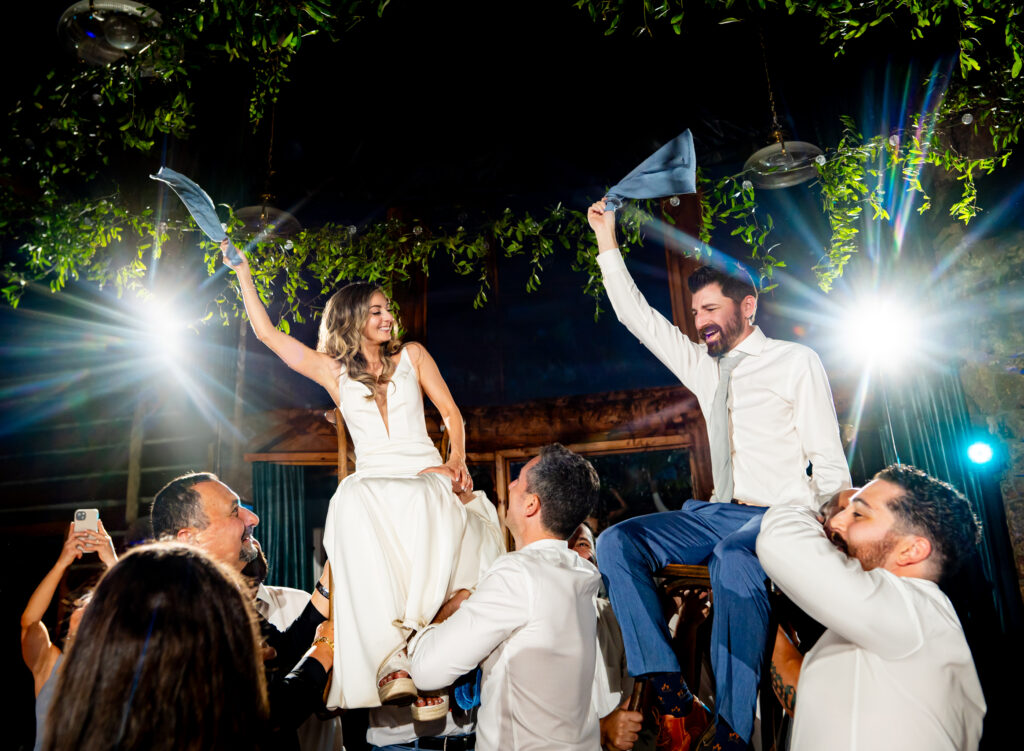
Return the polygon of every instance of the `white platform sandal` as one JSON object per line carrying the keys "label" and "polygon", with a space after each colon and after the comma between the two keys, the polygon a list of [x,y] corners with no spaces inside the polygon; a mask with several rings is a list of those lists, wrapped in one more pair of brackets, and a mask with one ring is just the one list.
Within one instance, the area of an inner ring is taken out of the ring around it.
{"label": "white platform sandal", "polygon": [[[392,652],[381,665],[377,673],[377,688],[379,700],[383,703],[392,703],[404,700],[414,700],[417,694],[413,680],[409,676],[411,666],[405,644]],[[398,677],[386,681],[387,676],[402,671],[406,673],[406,677]]]}
{"label": "white platform sandal", "polygon": [[423,698],[441,698],[443,701],[430,705],[418,706],[414,703],[411,708],[412,716],[413,720],[421,722],[430,721],[444,718],[448,713],[450,701],[447,688],[436,691],[420,691],[419,696]]}

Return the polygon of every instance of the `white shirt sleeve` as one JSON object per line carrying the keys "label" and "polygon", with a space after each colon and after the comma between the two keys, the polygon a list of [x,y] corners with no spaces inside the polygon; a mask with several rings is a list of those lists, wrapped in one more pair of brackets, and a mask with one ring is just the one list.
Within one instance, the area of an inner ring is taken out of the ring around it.
{"label": "white shirt sleeve", "polygon": [[814,512],[807,508],[787,505],[771,507],[764,516],[756,545],[757,556],[766,573],[785,594],[812,617],[853,644],[887,659],[900,659],[919,649],[923,642],[923,629],[906,587],[900,586],[897,577],[881,568],[865,572],[857,559],[847,556],[829,541]]}
{"label": "white shirt sleeve", "polygon": [[693,374],[703,350],[700,346],[691,341],[678,327],[649,305],[637,288],[626,267],[618,248],[601,253],[597,256],[606,290],[618,320],[632,333],[690,390],[694,390]]}
{"label": "white shirt sleeve", "polygon": [[839,491],[851,487],[851,476],[839,433],[834,404],[826,373],[817,355],[811,350],[804,348],[807,357],[799,359],[799,371],[795,373],[795,396],[793,408],[794,425],[805,453],[812,464],[812,488],[819,507]]}
{"label": "white shirt sleeve", "polygon": [[481,580],[475,591],[452,616],[442,623],[430,626],[418,633],[410,643],[412,677],[417,687],[426,690],[436,690],[452,684],[457,678],[477,667],[490,653],[528,620],[532,598],[532,587],[529,580],[508,557],[498,561]]}
{"label": "white shirt sleeve", "polygon": [[610,604],[606,599],[595,597],[595,606],[597,613],[597,655],[592,700],[592,705],[598,718],[603,719],[619,708],[632,691],[634,681],[627,671],[621,630]]}

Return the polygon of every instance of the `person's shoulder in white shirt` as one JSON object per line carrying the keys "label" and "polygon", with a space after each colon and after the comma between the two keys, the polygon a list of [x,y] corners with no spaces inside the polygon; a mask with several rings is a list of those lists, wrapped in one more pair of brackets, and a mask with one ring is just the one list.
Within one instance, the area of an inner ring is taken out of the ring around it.
{"label": "person's shoulder in white shirt", "polygon": [[274,626],[280,630],[284,630],[299,617],[310,600],[310,593],[305,591],[289,587],[260,584],[256,593],[257,610]]}
{"label": "person's shoulder in white shirt", "polygon": [[[829,532],[811,510],[791,506],[773,507],[764,515],[756,553],[769,577],[794,602],[828,629],[804,659],[798,686],[792,751],[830,748],[845,750],[969,751],[978,747],[986,706],[969,647],[951,602],[934,582],[953,569],[973,542],[970,531],[978,527],[965,498],[952,488],[907,465],[893,465],[853,496],[848,506],[829,521]],[[913,522],[906,509],[914,509]]]}

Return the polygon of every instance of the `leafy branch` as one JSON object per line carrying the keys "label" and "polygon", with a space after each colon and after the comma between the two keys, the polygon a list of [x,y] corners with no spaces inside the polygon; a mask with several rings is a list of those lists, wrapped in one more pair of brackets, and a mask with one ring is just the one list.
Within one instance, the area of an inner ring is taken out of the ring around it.
{"label": "leafy branch", "polygon": [[[843,118],[842,138],[818,164],[822,208],[832,229],[824,259],[815,268],[821,290],[828,291],[860,246],[859,233],[864,221],[892,221],[885,207],[896,197],[888,194],[886,185],[894,184],[923,197],[917,212],[926,212],[933,206],[921,182],[922,169],[928,165],[952,175],[961,185],[960,197],[949,206],[949,215],[966,224],[978,214],[976,178],[1007,164],[1012,148],[1019,142],[1024,115],[1024,33],[1021,29],[1021,7],[1006,0],[880,0],[856,3],[841,0],[706,0],[704,5],[726,11],[741,9],[750,17],[762,17],[770,11],[809,15],[821,21],[820,42],[833,47],[836,57],[881,24],[907,30],[912,42],[942,28],[955,34],[957,67],[952,75],[933,74],[922,82],[922,91],[936,86],[942,94],[935,108],[910,115],[900,132],[863,137],[850,118]],[[751,259],[759,263],[762,285],[771,281],[772,270],[783,265],[772,256],[765,237],[771,218],[758,221],[755,202],[733,186],[734,178],[722,178],[704,199],[703,232],[722,222],[733,223],[732,235],[740,237],[749,246]],[[651,34],[651,20],[667,23],[674,33],[682,34],[683,0],[575,0],[574,4],[611,33],[633,22],[633,33]],[[992,145],[992,154],[965,154],[950,135],[958,128],[987,133]],[[720,23],[739,21],[737,17],[722,17]],[[635,18],[639,8],[643,20]]]}
{"label": "leafy branch", "polygon": [[[123,194],[90,186],[113,156],[152,153],[158,135],[186,138],[195,124],[191,81],[211,63],[243,66],[253,74],[247,120],[257,128],[288,82],[288,69],[310,34],[335,36],[388,6],[388,0],[312,0],[283,4],[262,0],[183,0],[167,10],[157,38],[138,53],[103,67],[79,66],[63,77],[52,72],[29,102],[20,103],[11,114],[0,159],[0,237],[17,244],[2,269],[4,299],[14,306],[27,282],[43,281],[56,292],[78,277],[113,286],[120,292],[145,289],[148,255],[157,255],[169,232],[190,230],[190,222],[155,225],[149,209],[132,209]],[[844,120],[843,136],[818,164],[818,185],[831,232],[824,260],[816,268],[820,287],[828,291],[859,247],[859,230],[865,221],[888,221],[895,188],[921,196],[920,212],[932,207],[921,181],[927,166],[952,174],[962,184],[959,198],[949,207],[950,215],[966,223],[978,213],[976,179],[1005,163],[1024,123],[1024,83],[1019,9],[1003,0],[892,0],[855,4],[842,0],[728,0],[705,4],[728,11],[805,13],[822,20],[822,40],[834,45],[837,55],[875,26],[911,22],[911,37],[918,38],[940,26],[956,27],[958,64],[953,75],[925,82],[946,92],[934,110],[911,116],[899,132],[863,137],[852,120]],[[359,228],[335,223],[306,231],[286,243],[256,243],[253,255],[254,275],[262,295],[269,301],[277,285],[282,325],[303,320],[326,292],[344,279],[363,278],[394,286],[442,261],[479,284],[474,305],[484,305],[489,291],[489,265],[495,257],[522,257],[530,266],[526,289],[535,291],[553,252],[570,252],[599,314],[602,287],[585,214],[560,206],[519,214],[508,210],[468,228],[465,222],[432,225],[387,220]],[[727,232],[745,244],[764,291],[775,287],[774,270],[786,266],[770,239],[774,220],[758,210],[755,191],[742,175],[710,178],[699,176],[703,212],[698,253],[708,251],[715,232]],[[649,34],[657,23],[683,33],[683,0],[572,0],[611,33],[636,19],[635,32]],[[640,246],[652,206],[631,206],[618,216],[624,248]],[[958,144],[953,132],[988,134],[992,153],[972,154]],[[224,293],[210,314],[238,314],[237,296]],[[207,247],[211,273],[220,263],[214,248]],[[85,200],[82,193],[105,194]]]}

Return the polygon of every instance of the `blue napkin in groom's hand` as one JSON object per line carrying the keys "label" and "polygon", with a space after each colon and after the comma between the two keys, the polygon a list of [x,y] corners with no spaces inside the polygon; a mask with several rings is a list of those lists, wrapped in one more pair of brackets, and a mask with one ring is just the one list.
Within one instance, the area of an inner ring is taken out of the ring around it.
{"label": "blue napkin in groom's hand", "polygon": [[617,210],[626,198],[639,199],[661,198],[681,194],[691,194],[696,192],[696,162],[692,135],[688,129],[673,140],[665,144],[633,170],[607,193],[605,204],[605,210]]}

